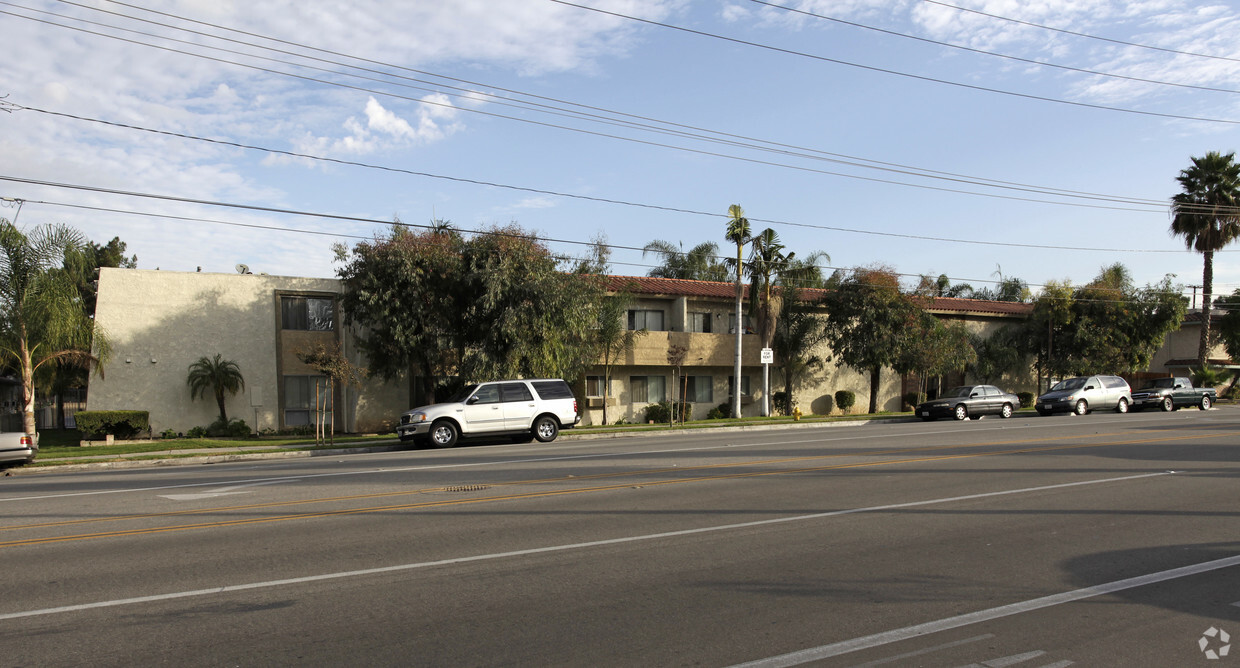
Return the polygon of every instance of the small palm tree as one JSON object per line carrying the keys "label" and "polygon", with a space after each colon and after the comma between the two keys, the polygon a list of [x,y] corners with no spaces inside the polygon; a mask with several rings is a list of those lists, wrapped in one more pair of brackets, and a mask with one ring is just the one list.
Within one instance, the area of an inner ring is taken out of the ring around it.
{"label": "small palm tree", "polygon": [[1197,363],[1204,367],[1207,363],[1210,342],[1213,265],[1213,255],[1240,236],[1240,165],[1234,161],[1235,153],[1208,152],[1205,156],[1192,158],[1192,166],[1182,170],[1177,179],[1184,191],[1172,197],[1173,218],[1170,229],[1171,235],[1183,237],[1188,248],[1203,253],[1203,295],[1202,324]]}
{"label": "small palm tree", "polygon": [[203,357],[188,366],[187,383],[191,391],[191,399],[197,399],[200,395],[205,398],[209,392],[215,397],[220,413],[220,419],[223,424],[228,424],[225,406],[225,393],[235,395],[246,387],[237,363],[222,359],[222,355],[217,353],[213,358]]}

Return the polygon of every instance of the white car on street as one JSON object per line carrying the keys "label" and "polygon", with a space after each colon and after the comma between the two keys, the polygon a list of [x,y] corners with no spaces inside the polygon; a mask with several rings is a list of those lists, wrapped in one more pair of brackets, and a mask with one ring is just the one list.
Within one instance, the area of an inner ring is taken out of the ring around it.
{"label": "white car on street", "polygon": [[580,422],[576,400],[567,383],[559,379],[521,379],[489,382],[469,385],[447,402],[415,408],[401,415],[397,433],[401,441],[424,441],[437,448],[453,447],[460,438],[509,434],[518,439],[534,438],[541,442],[550,442],[556,438],[560,430],[573,427]]}

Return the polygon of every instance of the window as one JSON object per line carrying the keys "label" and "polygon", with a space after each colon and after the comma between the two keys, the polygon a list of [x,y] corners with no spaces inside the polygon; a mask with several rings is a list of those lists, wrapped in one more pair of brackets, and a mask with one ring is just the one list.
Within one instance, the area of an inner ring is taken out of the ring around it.
{"label": "window", "polygon": [[604,391],[603,376],[586,376],[586,397],[600,397],[604,396]]}
{"label": "window", "polygon": [[688,331],[692,332],[711,333],[711,322],[712,318],[710,312],[691,312],[687,315],[689,316]]}
{"label": "window", "polygon": [[[753,333],[753,329],[751,320],[749,316],[745,316],[742,321],[745,328],[744,333],[749,334]],[[736,330],[736,318],[735,314],[730,314],[729,319],[729,333],[735,334]]]}
{"label": "window", "polygon": [[562,380],[550,380],[548,381],[535,381],[531,383],[540,399],[546,400],[557,399],[569,399],[574,398],[572,391],[568,384]]}
{"label": "window", "polygon": [[664,331],[664,312],[657,310],[628,310],[628,329],[633,330]]}
{"label": "window", "polygon": [[334,330],[334,300],[329,298],[317,298],[286,296],[281,298],[282,328],[288,330],[329,331]]}
{"label": "window", "polygon": [[713,378],[710,376],[684,376],[682,386],[682,396],[686,402],[695,403],[713,403]]}
{"label": "window", "polygon": [[[741,388],[742,396],[746,396],[750,395],[750,376],[741,376]],[[728,393],[730,398],[733,394],[734,388],[734,376],[728,376]]]}
{"label": "window", "polygon": [[327,411],[332,411],[332,400],[331,393],[327,391],[327,378],[323,376],[284,376],[284,426],[301,426],[314,424],[314,415],[317,405]]}
{"label": "window", "polygon": [[504,383],[501,387],[501,391],[504,402],[509,402],[532,401],[534,397],[525,383]]}
{"label": "window", "polygon": [[666,397],[666,376],[630,376],[630,403],[658,403],[664,401]]}
{"label": "window", "polygon": [[480,386],[470,399],[468,403],[475,404],[485,404],[500,403],[500,389],[499,385],[492,384]]}

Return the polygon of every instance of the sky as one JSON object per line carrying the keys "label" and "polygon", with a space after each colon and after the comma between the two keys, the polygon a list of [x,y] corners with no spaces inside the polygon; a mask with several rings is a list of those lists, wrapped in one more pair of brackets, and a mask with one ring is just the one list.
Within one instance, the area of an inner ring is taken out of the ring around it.
{"label": "sky", "polygon": [[[1084,284],[1109,265],[1123,262],[1140,286],[1172,274],[1184,286],[1201,284],[1202,258],[1169,233],[1169,198],[1180,190],[1175,177],[1197,156],[1240,149],[1240,6],[1199,0],[710,0],[432,0],[114,1],[1,0],[0,30],[7,52],[0,65],[0,215],[24,229],[63,222],[99,244],[119,236],[142,269],[217,272],[332,277],[339,267],[331,246],[370,240],[396,219],[417,226],[441,219],[466,232],[512,223],[544,239],[554,253],[581,258],[598,239],[611,246],[611,274],[646,275],[659,259],[640,250],[655,239],[685,246],[715,241],[724,257],[736,253],[724,237],[728,206],[740,203],[756,232],[769,226],[799,256],[823,251],[825,271],[882,265],[902,274],[911,287],[924,274],[984,287],[1001,277]],[[1215,293],[1240,289],[1240,244],[1215,256]]]}

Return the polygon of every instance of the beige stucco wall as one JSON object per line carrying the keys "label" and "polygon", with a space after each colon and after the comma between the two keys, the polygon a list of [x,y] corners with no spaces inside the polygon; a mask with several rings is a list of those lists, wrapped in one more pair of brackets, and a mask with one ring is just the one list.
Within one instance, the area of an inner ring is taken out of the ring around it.
{"label": "beige stucco wall", "polygon": [[[133,409],[150,411],[152,431],[157,434],[166,429],[182,432],[212,423],[219,415],[214,397],[191,399],[186,380],[189,365],[203,356],[220,355],[237,363],[247,384],[245,392],[226,398],[226,409],[230,418],[242,418],[254,429],[279,429],[280,356],[289,357],[296,333],[281,346],[277,292],[340,293],[338,280],[258,275],[192,273],[104,268],[100,276],[96,321],[112,342],[113,356],[104,367],[104,375],[91,377],[88,398],[88,410]],[[409,407],[403,384],[368,380],[361,391],[343,390],[338,407],[338,431],[371,431]],[[298,361],[284,359],[284,373],[308,373]],[[345,335],[342,348],[352,361],[364,364]]]}

